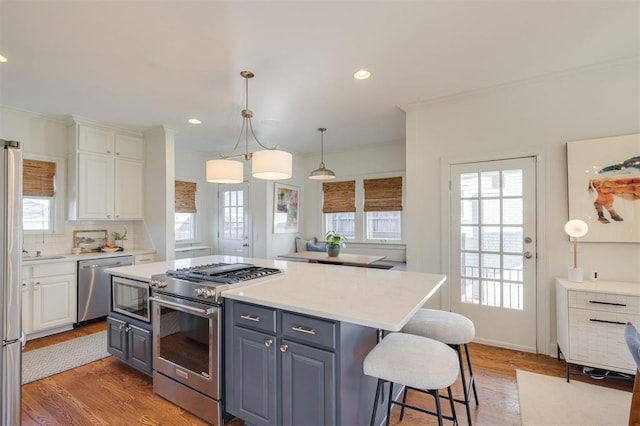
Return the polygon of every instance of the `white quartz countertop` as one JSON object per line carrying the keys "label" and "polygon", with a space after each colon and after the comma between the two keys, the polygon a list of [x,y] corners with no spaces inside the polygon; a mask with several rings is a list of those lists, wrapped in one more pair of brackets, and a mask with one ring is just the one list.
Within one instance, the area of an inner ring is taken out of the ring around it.
{"label": "white quartz countertop", "polygon": [[585,281],[580,283],[568,281],[567,279],[557,278],[567,290],[578,291],[586,291],[591,292],[640,296],[640,282],[626,282],[601,280],[593,281]]}
{"label": "white quartz countertop", "polygon": [[68,255],[63,254],[51,255],[44,254],[41,257],[31,256],[25,258],[29,260],[22,260],[22,266],[28,266],[40,264],[51,263],[86,260],[107,258],[123,256],[131,256],[155,253],[155,249],[126,249],[122,251],[110,252],[96,252],[77,255],[70,254]]}
{"label": "white quartz countertop", "polygon": [[244,262],[266,267],[274,267],[284,270],[283,274],[238,284],[222,293],[223,297],[257,304],[390,331],[399,331],[425,302],[435,295],[446,279],[445,275],[335,265],[331,265],[224,256],[208,256],[203,257],[106,269],[106,272],[122,277],[149,282],[151,275],[163,273],[169,269],[221,262],[227,263]]}

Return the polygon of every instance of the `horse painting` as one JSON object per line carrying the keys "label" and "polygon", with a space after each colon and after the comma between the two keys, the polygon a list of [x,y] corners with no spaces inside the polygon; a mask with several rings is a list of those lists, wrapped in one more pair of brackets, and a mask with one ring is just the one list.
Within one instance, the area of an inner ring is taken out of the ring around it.
{"label": "horse painting", "polygon": [[[597,213],[599,222],[604,224],[611,223],[604,215],[604,210],[607,210],[612,220],[617,221],[623,221],[623,219],[616,211],[613,205],[615,196],[626,200],[633,201],[640,199],[640,177],[622,177],[616,178],[612,176],[608,178],[593,179],[589,179],[588,190],[591,193],[596,192],[597,196],[594,202],[594,206]],[[640,170],[640,156],[635,156],[623,162],[605,167],[598,171],[598,174],[621,171],[634,168]]]}

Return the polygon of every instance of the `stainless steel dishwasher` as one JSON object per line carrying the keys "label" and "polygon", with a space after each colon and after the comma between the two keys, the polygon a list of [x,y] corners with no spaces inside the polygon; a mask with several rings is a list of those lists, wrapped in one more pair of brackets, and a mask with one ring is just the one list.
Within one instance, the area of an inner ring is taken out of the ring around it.
{"label": "stainless steel dishwasher", "polygon": [[103,271],[104,269],[114,267],[124,266],[133,264],[133,257],[129,255],[99,259],[84,260],[78,262],[77,312],[77,323],[80,324],[95,319],[107,316],[109,309],[109,296],[111,276]]}

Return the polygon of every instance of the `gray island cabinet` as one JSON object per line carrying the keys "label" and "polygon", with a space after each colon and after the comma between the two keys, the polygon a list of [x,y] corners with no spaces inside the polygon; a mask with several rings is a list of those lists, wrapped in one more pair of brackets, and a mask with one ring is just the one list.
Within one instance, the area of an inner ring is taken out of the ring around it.
{"label": "gray island cabinet", "polygon": [[249,425],[352,425],[368,423],[375,391],[375,380],[362,374],[362,361],[376,342],[376,329],[296,313],[227,299],[225,303],[225,411],[242,419]]}

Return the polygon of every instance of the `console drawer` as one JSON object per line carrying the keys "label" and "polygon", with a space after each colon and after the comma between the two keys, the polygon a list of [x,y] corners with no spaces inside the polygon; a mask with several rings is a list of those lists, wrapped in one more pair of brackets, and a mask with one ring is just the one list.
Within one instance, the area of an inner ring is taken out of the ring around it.
{"label": "console drawer", "polygon": [[336,347],[336,323],[331,321],[288,312],[282,312],[282,335],[285,337],[333,349]]}
{"label": "console drawer", "polygon": [[263,331],[274,333],[276,332],[276,309],[239,302],[234,303],[233,315],[233,319],[236,325]]}

